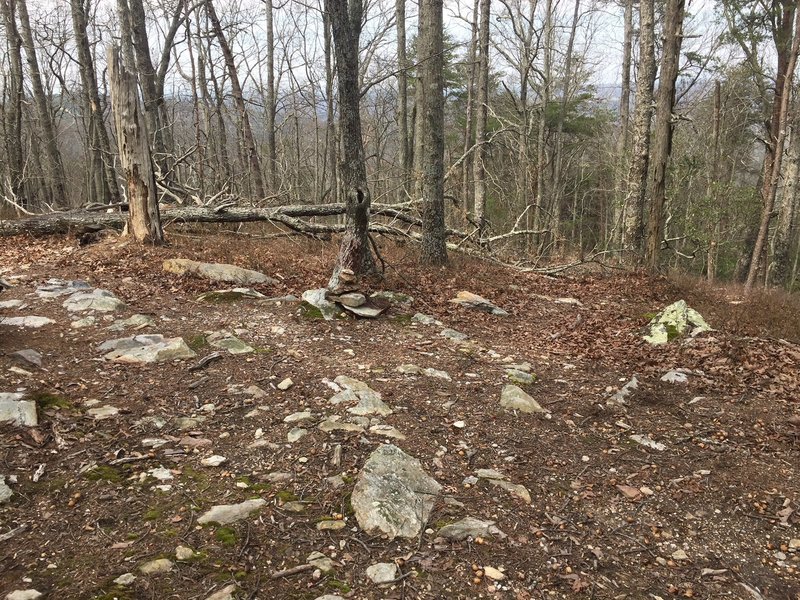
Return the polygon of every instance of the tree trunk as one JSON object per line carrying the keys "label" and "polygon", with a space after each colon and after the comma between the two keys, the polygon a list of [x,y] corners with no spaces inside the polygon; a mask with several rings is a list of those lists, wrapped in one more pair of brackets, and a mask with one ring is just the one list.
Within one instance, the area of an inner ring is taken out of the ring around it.
{"label": "tree trunk", "polygon": [[630,137],[630,108],[631,74],[633,31],[633,0],[625,0],[623,52],[619,109],[619,129],[616,146],[616,159],[615,194],[611,240],[614,247],[622,246],[625,217],[624,210],[625,206],[626,172],[628,164],[628,153]]}
{"label": "tree trunk", "polygon": [[397,190],[397,201],[402,202],[406,200],[408,191],[407,187],[411,171],[408,126],[408,81],[406,47],[406,15],[405,6],[406,0],[396,0],[397,57],[398,65],[397,83],[398,89],[397,120],[398,134],[397,138],[398,150],[398,158],[400,177]]}
{"label": "tree trunk", "polygon": [[[765,158],[764,180],[761,191],[762,201],[762,211],[745,286],[747,292],[751,291],[762,262],[762,254],[765,250],[770,224],[772,219],[779,182],[788,123],[789,103],[796,64],[800,47],[800,10],[788,2],[784,8],[783,19],[784,25],[789,22],[788,31],[793,31],[793,37],[786,35],[785,28],[779,37],[782,41],[778,44],[779,68],[776,79],[775,103],[778,104],[776,113],[774,105],[771,120],[771,163],[768,171],[766,167],[767,163]],[[782,56],[786,57],[785,68],[782,68]],[[795,23],[791,25],[792,17],[795,17]]]}
{"label": "tree trunk", "polygon": [[672,149],[674,126],[673,117],[680,53],[683,35],[682,30],[685,0],[667,0],[663,37],[664,39],[658,88],[656,100],[656,111],[653,144],[650,190],[650,201],[645,262],[647,267],[651,272],[657,269],[664,224],[664,208],[666,200],[666,186],[667,172]]}
{"label": "tree trunk", "polygon": [[488,58],[490,34],[490,0],[480,0],[479,42],[478,47],[479,54],[477,99],[476,140],[477,146],[475,150],[473,171],[474,175],[474,210],[473,217],[478,230],[478,237],[482,239],[486,223],[487,186],[485,164],[487,151],[488,129],[489,64]]}
{"label": "tree trunk", "polygon": [[120,57],[120,50],[112,45],[108,52],[108,62],[111,91],[112,110],[116,127],[121,166],[127,185],[129,204],[129,231],[137,242],[160,244],[164,241],[161,225],[146,121],[143,117],[140,103],[135,75],[127,70]]}
{"label": "tree trunk", "polygon": [[444,204],[444,131],[443,62],[443,0],[423,0],[425,7],[419,33],[421,70],[422,74],[420,83],[424,88],[424,102],[421,108],[424,121],[423,135],[422,212],[422,261],[427,264],[438,265],[447,263]]}
{"label": "tree trunk", "polygon": [[78,54],[78,60],[81,79],[83,100],[87,123],[87,142],[95,171],[94,178],[97,201],[115,204],[121,200],[115,172],[111,160],[110,142],[104,121],[91,48],[87,30],[87,18],[82,0],[70,0],[73,27]]}
{"label": "tree trunk", "polygon": [[274,53],[275,40],[274,35],[274,8],[271,0],[264,0],[265,8],[265,25],[267,37],[266,50],[266,67],[265,114],[265,120],[266,170],[267,189],[272,193],[278,190],[277,173],[277,159],[275,130],[276,108],[276,101]]}
{"label": "tree trunk", "polygon": [[339,290],[349,277],[343,276],[343,272],[351,272],[356,281],[361,277],[373,273],[375,269],[374,262],[368,239],[369,213],[371,198],[367,180],[364,148],[361,130],[359,71],[359,40],[362,26],[363,8],[361,0],[325,0],[325,10],[330,20],[336,60],[336,69],[338,77],[339,123],[341,139],[341,152],[339,171],[339,187],[346,206],[346,230],[342,240],[336,265],[327,286],[332,290]]}
{"label": "tree trunk", "polygon": [[721,210],[719,204],[720,154],[721,117],[721,86],[720,81],[716,79],[714,89],[714,109],[712,139],[711,173],[707,185],[706,195],[711,201],[715,218],[713,232],[710,239],[707,257],[707,280],[713,283],[716,277],[716,269],[721,223]]}
{"label": "tree trunk", "polygon": [[233,55],[215,10],[212,0],[204,0],[208,15],[216,38],[223,56],[230,81],[232,95],[240,120],[240,131],[241,141],[240,145],[245,153],[252,178],[255,196],[259,199],[263,199],[266,195],[259,157],[248,114]]}
{"label": "tree trunk", "polygon": [[464,159],[462,163],[461,197],[462,209],[465,216],[469,211],[470,200],[474,200],[473,187],[473,169],[474,161],[467,156],[475,141],[475,99],[477,68],[478,21],[479,17],[480,0],[473,0],[473,17],[471,27],[471,34],[468,52],[468,69],[465,124],[464,129],[464,143],[463,147]]}
{"label": "tree trunk", "polygon": [[542,50],[542,69],[541,108],[539,118],[537,138],[537,208],[534,226],[536,230],[545,229],[547,232],[539,236],[537,252],[541,256],[548,252],[556,235],[559,222],[558,208],[552,203],[552,190],[548,184],[546,170],[548,160],[547,151],[547,110],[551,100],[552,67],[551,60],[553,49],[553,0],[547,0],[545,10],[543,29],[544,40]]}
{"label": "tree trunk", "polygon": [[797,99],[795,99],[795,109],[794,122],[790,135],[790,144],[787,157],[787,162],[784,174],[782,194],[772,246],[772,262],[769,269],[770,277],[770,284],[778,286],[787,286],[791,275],[790,260],[790,253],[796,227],[796,217],[800,202],[800,115],[797,111]]}
{"label": "tree trunk", "polygon": [[326,11],[323,15],[326,86],[326,162],[328,175],[327,180],[330,191],[331,201],[338,202],[338,158],[339,142],[335,127],[334,81],[333,48],[330,17]]}
{"label": "tree trunk", "polygon": [[43,85],[27,8],[26,0],[16,0],[19,11],[19,16],[23,43],[29,70],[29,75],[41,131],[41,135],[48,161],[50,197],[55,206],[66,206],[67,198],[65,187],[66,178],[61,155],[58,145],[57,133]]}
{"label": "tree trunk", "polygon": [[654,25],[654,0],[640,0],[640,54],[637,69],[637,85],[635,106],[633,148],[628,178],[627,193],[625,203],[625,249],[629,252],[631,263],[640,264],[642,257],[643,233],[643,215],[647,183],[647,178],[650,155],[650,132],[655,74]]}
{"label": "tree trunk", "polygon": [[26,209],[31,208],[31,199],[27,197],[24,188],[24,167],[22,117],[22,110],[24,98],[24,89],[21,52],[22,42],[17,30],[15,18],[15,4],[13,0],[0,0],[0,10],[2,14],[8,50],[9,73],[4,85],[4,92],[8,98],[5,108],[5,138],[7,170],[7,177],[10,188],[8,192],[17,204]]}

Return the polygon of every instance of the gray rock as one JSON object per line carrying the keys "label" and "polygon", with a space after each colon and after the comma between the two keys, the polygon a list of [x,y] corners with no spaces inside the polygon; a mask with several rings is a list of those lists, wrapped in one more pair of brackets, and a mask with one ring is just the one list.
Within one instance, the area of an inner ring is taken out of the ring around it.
{"label": "gray rock", "polygon": [[103,357],[114,362],[127,363],[147,363],[168,361],[178,359],[192,358],[197,355],[186,344],[182,338],[165,338],[159,334],[142,335],[112,340],[100,344],[99,349],[108,353]]}
{"label": "gray rock", "polygon": [[300,412],[296,412],[286,416],[283,420],[284,423],[290,423],[299,422],[304,420],[308,420],[312,418],[312,413],[309,411],[304,411]]}
{"label": "gray rock", "polygon": [[423,368],[413,364],[404,364],[397,367],[396,371],[403,374],[422,375],[429,377],[443,379],[448,381],[452,380],[449,374],[445,371],[432,368]]}
{"label": "gray rock", "polygon": [[374,434],[390,438],[401,440],[405,440],[406,436],[394,427],[384,424],[379,424],[370,427],[369,431]]}
{"label": "gray rock", "polygon": [[389,291],[379,291],[372,294],[369,298],[373,299],[386,301],[396,305],[411,305],[414,301],[413,297],[404,293]]}
{"label": "gray rock", "polygon": [[0,422],[9,422],[17,426],[34,427],[38,425],[38,418],[36,404],[32,401],[24,400],[25,395],[22,393],[0,393]]}
{"label": "gray rock", "polygon": [[91,289],[91,286],[86,282],[78,280],[73,280],[49,279],[44,285],[37,287],[35,292],[38,297],[43,298],[54,298],[66,295],[70,295],[80,291],[86,291]]}
{"label": "gray rock", "polygon": [[287,437],[287,442],[292,443],[299,441],[303,437],[308,434],[308,430],[303,428],[293,428],[288,432]]}
{"label": "gray rock", "polygon": [[412,538],[418,535],[429,518],[441,485],[425,473],[419,461],[393,445],[384,445],[375,450],[366,461],[360,473],[351,497],[352,506],[357,520],[361,528],[370,534],[380,532],[392,539],[399,537]]}
{"label": "gray rock", "polygon": [[128,572],[121,575],[113,580],[115,584],[126,587],[131,585],[135,581],[137,577],[132,573]]}
{"label": "gray rock", "polygon": [[501,395],[500,403],[502,407],[511,410],[515,410],[526,413],[546,413],[547,411],[540,406],[534,399],[523,390],[515,385],[510,384],[503,387]]}
{"label": "gray rock", "polygon": [[147,575],[164,573],[168,572],[172,569],[173,565],[172,561],[165,558],[156,559],[143,564],[138,568],[140,572]]}
{"label": "gray rock", "polygon": [[44,597],[42,593],[34,589],[29,589],[27,590],[16,590],[11,592],[5,596],[5,600],[37,600]]}
{"label": "gray rock", "polygon": [[0,504],[7,502],[13,495],[13,491],[5,482],[5,476],[0,474]]}
{"label": "gray rock", "polygon": [[693,337],[703,332],[711,331],[711,328],[697,311],[689,307],[684,300],[679,300],[665,308],[652,319],[648,325],[647,332],[642,339],[653,345],[664,345],[673,339],[689,334]]}
{"label": "gray rock", "polygon": [[506,369],[506,375],[510,381],[519,384],[524,385],[528,385],[534,383],[536,379],[536,376],[528,372],[523,371],[511,368]]}
{"label": "gray rock", "polygon": [[207,597],[206,600],[234,600],[234,593],[238,587],[234,584],[231,584],[221,589]]}
{"label": "gray rock", "polygon": [[460,342],[468,340],[468,336],[465,334],[456,330],[449,328],[444,328],[440,333],[441,336],[451,340]]}
{"label": "gray rock", "polygon": [[264,295],[250,288],[232,288],[234,289],[217,290],[206,292],[198,296],[197,301],[215,304],[225,304],[247,299],[267,299]]}
{"label": "gray rock", "polygon": [[438,531],[438,535],[445,538],[456,541],[460,541],[468,538],[487,537],[494,536],[503,537],[502,533],[495,525],[495,521],[484,521],[471,517],[467,517],[459,521],[445,526]]}
{"label": "gray rock", "polygon": [[294,384],[293,380],[290,378],[286,378],[280,382],[277,386],[278,390],[285,391],[291,388]]}
{"label": "gray rock", "polygon": [[634,375],[630,380],[615,393],[611,396],[607,402],[607,404],[614,405],[627,405],[627,398],[633,394],[638,388],[639,383],[637,377]]}
{"label": "gray rock", "polygon": [[0,309],[15,309],[22,308],[24,304],[22,300],[16,299],[11,299],[13,300],[0,301]]}
{"label": "gray rock", "polygon": [[344,598],[338,595],[332,594],[324,594],[326,595],[319,596],[314,599],[316,600],[345,600]]}
{"label": "gray rock", "polygon": [[339,307],[334,303],[327,299],[328,290],[324,288],[303,291],[302,300],[306,302],[319,310],[325,320],[332,320],[341,312]]}
{"label": "gray rock", "polygon": [[426,325],[431,325],[442,326],[442,322],[437,320],[433,317],[422,313],[417,313],[413,315],[412,320],[421,324]]}
{"label": "gray rock", "polygon": [[560,297],[562,298],[557,298],[553,301],[558,304],[572,305],[582,307],[583,305],[578,299],[570,297]]}
{"label": "gray rock", "polygon": [[79,329],[89,327],[96,323],[96,318],[91,315],[71,322],[70,327],[74,329]]}
{"label": "gray rock", "polygon": [[374,584],[386,584],[392,582],[396,579],[398,570],[396,564],[392,562],[393,563],[379,563],[372,565],[366,569],[366,575]]}
{"label": "gray rock", "polygon": [[329,295],[328,299],[334,302],[337,302],[346,307],[356,308],[366,304],[366,298],[363,294],[355,292],[346,293],[337,295]]}
{"label": "gray rock", "polygon": [[488,300],[476,294],[466,291],[460,291],[451,302],[463,306],[467,308],[474,309],[492,314],[498,316],[507,316],[508,313]]}
{"label": "gray rock", "polygon": [[227,331],[217,331],[208,335],[206,339],[209,345],[213,347],[226,350],[233,355],[249,353],[254,352],[253,348]]}
{"label": "gray rock", "polygon": [[339,376],[333,381],[347,392],[350,392],[358,398],[358,405],[347,409],[351,414],[362,416],[376,414],[382,416],[386,416],[392,414],[393,410],[387,405],[382,400],[381,394],[371,388],[365,383],[359,380],[345,376]]}
{"label": "gray rock", "polygon": [[335,563],[323,554],[317,551],[313,552],[307,557],[306,562],[319,569],[324,573],[327,573],[333,571],[335,567]]}
{"label": "gray rock", "polygon": [[221,525],[225,525],[239,521],[246,518],[252,513],[261,509],[267,502],[262,499],[252,499],[237,504],[227,505],[216,505],[198,518],[198,523],[202,525],[212,523],[216,523]]}
{"label": "gray rock", "polygon": [[687,373],[681,370],[670,370],[664,375],[659,379],[663,382],[670,383],[685,383],[688,381],[688,377]]}
{"label": "gray rock", "polygon": [[493,469],[479,469],[476,473],[479,478],[485,480],[489,483],[505,490],[524,501],[525,503],[530,504],[532,500],[529,492],[527,488],[520,484],[514,484],[506,480],[504,475]]}
{"label": "gray rock", "polygon": [[187,274],[217,282],[233,283],[241,286],[259,284],[277,284],[278,281],[262,273],[228,264],[199,262],[186,259],[169,259],[164,261],[162,266],[164,271],[180,275]]}
{"label": "gray rock", "polygon": [[11,353],[12,357],[39,368],[42,368],[42,355],[38,351],[31,349],[24,349]]}
{"label": "gray rock", "polygon": [[364,428],[353,423],[340,422],[338,416],[337,416],[326,419],[317,426],[322,431],[328,433],[335,431],[342,431],[356,433],[364,433]]}
{"label": "gray rock", "polygon": [[195,552],[192,548],[181,545],[176,547],[175,552],[176,560],[181,561],[186,561],[190,560],[195,556]]}
{"label": "gray rock", "polygon": [[109,291],[100,289],[94,289],[89,292],[78,292],[73,294],[63,302],[63,306],[70,312],[83,312],[87,311],[110,312],[126,309],[126,305]]}
{"label": "gray rock", "polygon": [[270,483],[284,483],[292,481],[294,477],[291,473],[285,472],[269,472],[265,477],[266,481]]}
{"label": "gray rock", "polygon": [[321,531],[339,531],[345,528],[347,524],[342,520],[338,520],[326,519],[317,523],[316,528]]}
{"label": "gray rock", "polygon": [[129,328],[142,329],[142,328],[155,325],[155,321],[149,315],[141,314],[135,314],[128,318],[129,319],[115,321],[112,325],[106,328],[111,331],[120,331]]}
{"label": "gray rock", "polygon": [[55,323],[55,321],[46,317],[38,316],[26,316],[22,317],[8,317],[0,318],[0,325],[27,328],[38,328]]}
{"label": "gray rock", "polygon": [[87,415],[93,417],[93,419],[98,421],[115,417],[119,414],[119,409],[113,406],[109,405],[105,405],[103,406],[95,407],[91,408],[87,411]]}
{"label": "gray rock", "polygon": [[376,318],[385,311],[385,307],[380,307],[364,305],[355,307],[354,306],[342,305],[345,310],[360,317],[367,318]]}

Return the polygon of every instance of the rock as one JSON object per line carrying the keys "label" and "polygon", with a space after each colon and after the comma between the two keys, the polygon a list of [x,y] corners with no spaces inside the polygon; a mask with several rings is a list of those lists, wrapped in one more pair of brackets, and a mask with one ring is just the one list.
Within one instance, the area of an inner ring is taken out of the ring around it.
{"label": "rock", "polygon": [[334,570],[335,564],[332,560],[321,553],[314,551],[306,559],[307,563],[312,565],[324,573],[330,572]]}
{"label": "rock", "polygon": [[616,485],[616,487],[623,496],[630,500],[635,500],[641,498],[642,494],[640,489],[632,486],[626,485]]}
{"label": "rock", "polygon": [[38,351],[31,349],[24,349],[12,353],[11,356],[21,361],[40,368],[42,367],[42,355]]}
{"label": "rock", "polygon": [[165,558],[156,559],[143,564],[139,568],[140,572],[147,575],[164,573],[168,572],[172,569],[173,565],[172,561]]}
{"label": "rock", "polygon": [[378,291],[371,294],[370,298],[377,300],[387,301],[392,304],[399,305],[411,305],[414,301],[413,297],[404,293],[391,291]]}
{"label": "rock", "polygon": [[558,304],[572,305],[582,307],[583,305],[578,299],[570,297],[560,297],[562,298],[557,298],[553,301]]}
{"label": "rock", "polygon": [[301,513],[305,511],[308,503],[301,501],[291,501],[283,503],[281,507],[284,511],[294,513]]}
{"label": "rock", "polygon": [[218,263],[206,263],[183,259],[169,259],[164,261],[162,267],[164,271],[180,275],[187,274],[217,282],[233,283],[241,286],[259,284],[268,284],[273,285],[279,282],[262,273],[228,264]]}
{"label": "rock", "polygon": [[677,549],[679,550],[674,551],[671,556],[673,560],[682,561],[690,560],[686,552],[682,549]]}
{"label": "rock", "polygon": [[100,344],[99,350],[107,352],[104,357],[108,360],[121,363],[142,363],[161,362],[195,357],[196,353],[192,351],[180,337],[170,338],[165,338],[161,335],[156,334],[152,335],[142,335],[112,340]]}
{"label": "rock", "polygon": [[790,552],[800,551],[800,538],[794,538],[790,540],[788,544],[788,548]]}
{"label": "rock", "polygon": [[454,341],[460,342],[468,340],[468,336],[465,334],[456,330],[449,328],[445,328],[440,332],[440,336],[441,336]]}
{"label": "rock", "polygon": [[55,321],[46,317],[36,316],[26,316],[22,317],[8,317],[0,318],[0,325],[27,328],[38,328],[55,323]]}
{"label": "rock", "polygon": [[127,572],[121,575],[114,579],[113,582],[118,585],[125,587],[126,586],[130,586],[135,581],[137,577],[132,573]]}
{"label": "rock", "polygon": [[182,431],[194,429],[198,427],[201,423],[205,422],[206,418],[205,416],[197,416],[195,417],[175,417],[174,423],[177,428]]}
{"label": "rock", "polygon": [[33,427],[38,426],[38,417],[36,405],[35,401],[24,400],[25,394],[21,393],[0,393],[0,423],[5,422],[9,422],[16,426]]}
{"label": "rock", "polygon": [[337,305],[327,299],[328,290],[325,288],[317,288],[319,289],[308,290],[302,293],[302,300],[314,307],[318,309],[325,320],[331,320],[338,316],[341,311]]}
{"label": "rock", "polygon": [[0,309],[17,309],[22,308],[24,304],[22,300],[14,299],[12,300],[0,301]]}
{"label": "rock", "polygon": [[507,376],[509,380],[516,384],[524,385],[528,385],[533,384],[536,380],[536,376],[527,372],[515,369],[510,368],[505,371]]}
{"label": "rock", "polygon": [[149,470],[147,474],[158,480],[163,482],[172,480],[174,477],[172,473],[169,469],[162,467],[157,467]]}
{"label": "rock", "polygon": [[444,371],[431,368],[422,368],[413,364],[404,364],[397,367],[396,371],[403,374],[420,375],[424,375],[428,377],[443,379],[448,381],[452,380],[449,374]]}
{"label": "rock", "polygon": [[370,427],[369,430],[370,432],[381,436],[402,440],[406,439],[406,436],[399,431],[395,428],[391,426],[383,424],[379,424]]}
{"label": "rock", "polygon": [[0,474],[0,504],[6,503],[14,495],[13,491],[5,482],[5,476]]}
{"label": "rock", "polygon": [[89,292],[78,292],[71,295],[63,302],[63,306],[70,312],[83,312],[87,311],[108,312],[112,312],[125,309],[126,305],[109,291],[101,289],[94,289]]}
{"label": "rock", "polygon": [[324,594],[326,595],[319,596],[314,599],[315,600],[345,600],[344,598],[338,595],[330,594]]}
{"label": "rock", "polygon": [[497,569],[493,567],[489,566],[484,566],[483,569],[485,576],[490,579],[497,581],[501,581],[505,579],[506,575]]}
{"label": "rock", "polygon": [[366,304],[357,307],[342,305],[345,310],[360,317],[367,318],[375,318],[381,315],[386,309],[385,307],[370,306]]}
{"label": "rock", "polygon": [[374,584],[385,584],[393,582],[397,577],[397,564],[393,563],[380,563],[374,564],[366,569],[366,575]]}
{"label": "rock", "polygon": [[328,299],[334,302],[337,302],[346,307],[355,308],[362,306],[366,303],[366,298],[363,294],[355,292],[346,293],[337,295],[329,295]]}
{"label": "rock", "polygon": [[115,321],[111,326],[107,327],[108,330],[115,331],[120,331],[129,328],[142,329],[142,328],[155,325],[155,321],[149,315],[141,314],[135,314],[128,318],[129,319]]}
{"label": "rock", "polygon": [[393,410],[387,405],[383,401],[380,393],[372,389],[364,382],[345,376],[339,376],[335,378],[334,382],[346,391],[352,392],[358,399],[358,404],[354,407],[347,409],[352,414],[362,416],[374,414],[385,416],[392,414]]}
{"label": "rock", "polygon": [[655,441],[651,439],[649,435],[633,434],[635,435],[629,435],[630,439],[643,446],[657,451],[662,451],[666,450],[666,445]]}
{"label": "rock", "polygon": [[252,499],[237,504],[227,505],[216,505],[198,518],[198,523],[202,525],[212,523],[216,523],[220,525],[226,525],[246,518],[252,513],[261,509],[267,502],[262,499]]}
{"label": "rock", "polygon": [[234,593],[237,589],[237,586],[234,584],[230,584],[212,594],[205,599],[208,600],[234,600]]}
{"label": "rock", "polygon": [[627,398],[633,394],[638,388],[639,383],[637,377],[633,376],[625,385],[609,398],[606,404],[615,405],[627,405]]}
{"label": "rock", "polygon": [[270,483],[284,483],[291,482],[294,477],[291,473],[283,472],[269,472],[265,477],[266,481]]}
{"label": "rock", "polygon": [[96,323],[96,318],[90,315],[80,319],[71,322],[70,327],[74,329],[79,329],[89,327]]}
{"label": "rock", "polygon": [[211,467],[217,467],[221,465],[227,461],[226,457],[219,455],[213,455],[208,457],[201,459],[201,465]]}
{"label": "rock", "polygon": [[34,291],[39,298],[54,298],[66,295],[71,295],[79,291],[91,290],[91,286],[87,282],[79,280],[72,280],[50,279],[45,282],[45,285],[40,286]]}
{"label": "rock", "polygon": [[687,373],[681,370],[670,370],[659,379],[663,382],[670,383],[688,383],[688,377]]}
{"label": "rock", "polygon": [[648,323],[648,331],[642,338],[649,343],[655,345],[665,344],[674,339],[688,334],[693,337],[703,332],[712,331],[710,327],[699,313],[688,306],[684,300],[679,300],[665,308]]}
{"label": "rock", "polygon": [[325,519],[317,523],[316,528],[321,531],[338,531],[343,529],[346,527],[346,523],[344,521],[340,520]]}
{"label": "rock", "polygon": [[92,417],[97,421],[111,418],[116,417],[119,413],[119,409],[113,406],[109,405],[105,405],[97,407],[91,408],[87,411],[87,415]]}
{"label": "rock", "polygon": [[188,436],[183,436],[178,442],[179,445],[189,448],[200,448],[209,447],[213,445],[213,443],[210,439],[198,437]]}
{"label": "rock", "polygon": [[546,413],[547,411],[540,406],[534,399],[523,390],[515,385],[509,384],[504,386],[501,395],[500,403],[502,407],[511,410],[517,410],[524,413]]}
{"label": "rock", "polygon": [[292,423],[311,419],[313,414],[309,411],[303,411],[301,412],[296,412],[286,416],[283,420],[284,423]]}
{"label": "rock", "polygon": [[492,469],[479,469],[476,474],[480,479],[484,479],[491,484],[501,488],[524,501],[525,503],[530,504],[532,500],[529,492],[527,488],[520,484],[514,484],[506,480],[504,474]]}
{"label": "rock", "polygon": [[16,590],[11,592],[5,596],[5,600],[37,600],[44,597],[42,593],[34,589],[29,589],[27,590]]}
{"label": "rock", "polygon": [[211,333],[206,337],[206,341],[213,347],[226,350],[233,355],[249,353],[254,352],[253,348],[229,332],[225,331],[217,331]]}
{"label": "rock", "polygon": [[450,302],[463,306],[467,308],[474,309],[492,314],[498,316],[508,316],[508,313],[488,300],[476,294],[466,291],[460,291]]}
{"label": "rock", "polygon": [[197,297],[197,301],[214,304],[225,304],[234,302],[239,300],[250,299],[266,299],[266,296],[250,288],[236,287],[238,288],[210,291],[206,292]]}
{"label": "rock", "polygon": [[317,427],[322,431],[328,433],[335,431],[341,431],[359,433],[363,433],[364,431],[363,427],[353,423],[340,422],[338,415],[327,419],[320,423]]}
{"label": "rock", "polygon": [[175,552],[176,559],[179,561],[187,561],[192,559],[195,555],[194,549],[184,546],[180,545],[176,547]]}
{"label": "rock", "polygon": [[294,383],[291,378],[287,378],[283,380],[277,385],[278,390],[285,391],[291,388],[294,384]]}
{"label": "rock", "polygon": [[499,537],[504,537],[501,531],[495,525],[495,521],[484,521],[471,517],[467,517],[459,521],[445,526],[438,530],[438,535],[450,540],[459,541],[469,538],[488,537],[495,535]]}
{"label": "rock", "polygon": [[442,326],[442,322],[437,320],[433,317],[422,313],[417,313],[412,316],[412,321],[417,322],[424,325],[431,325]]}
{"label": "rock", "polygon": [[308,434],[308,430],[303,428],[294,428],[288,432],[287,437],[287,442],[292,443],[299,441],[303,437]]}
{"label": "rock", "polygon": [[412,538],[418,535],[427,521],[441,487],[439,483],[425,473],[419,461],[393,445],[384,445],[373,451],[363,466],[351,496],[351,502],[358,524],[369,534],[380,532],[386,534],[391,539],[398,537]]}

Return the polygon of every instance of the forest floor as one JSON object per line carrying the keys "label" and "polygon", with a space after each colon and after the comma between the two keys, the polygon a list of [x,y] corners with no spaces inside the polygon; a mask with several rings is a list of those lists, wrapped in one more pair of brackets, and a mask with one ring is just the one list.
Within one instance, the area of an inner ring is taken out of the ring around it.
{"label": "forest floor", "polygon": [[[196,301],[200,293],[229,286],[163,272],[162,260],[176,257],[237,264],[275,277],[278,284],[253,286],[269,297],[325,286],[336,252],[334,244],[294,238],[267,240],[187,232],[170,235],[171,246],[145,249],[114,238],[83,248],[73,238],[5,239],[0,248],[0,274],[15,285],[0,301],[22,300],[0,309],[0,317],[42,315],[55,321],[39,328],[0,326],[0,393],[23,392],[40,407],[37,428],[0,423],[0,474],[13,494],[0,508],[0,595],[34,588],[49,598],[312,599],[328,594],[357,599],[446,598],[532,598],[659,599],[680,598],[799,599],[800,579],[800,314],[740,301],[724,290],[694,288],[639,274],[594,271],[551,278],[456,255],[446,270],[418,268],[415,247],[381,242],[389,268],[378,288],[412,295],[412,306],[393,306],[379,318],[322,320],[293,302],[241,301],[214,305]],[[414,539],[388,539],[359,529],[349,498],[367,456],[387,440],[414,457],[443,488],[423,533]],[[329,403],[332,379],[344,374],[377,390],[394,412],[380,419],[405,437],[389,440],[374,432],[322,431],[316,425],[341,410]],[[94,324],[76,329],[60,298],[41,299],[34,290],[51,278],[82,281],[114,293],[128,308],[98,315]],[[99,343],[145,332],[182,337],[197,353],[196,358],[149,364],[120,364],[104,359]],[[651,315],[681,297],[702,313],[715,331],[654,348],[640,338]],[[498,403],[509,363],[529,362],[536,382],[523,386],[549,414],[508,413]],[[245,519],[223,526],[198,524],[197,517],[212,507],[256,498],[267,502]],[[437,535],[440,528],[466,517],[492,521],[504,533],[452,542]],[[214,349],[207,346],[208,333],[231,330],[255,351],[223,357],[192,371]],[[511,314],[504,317],[473,311],[449,302],[461,289],[485,296]],[[530,492],[530,503],[485,480],[470,479],[478,469],[495,469]],[[380,586],[367,579],[365,569],[381,561],[398,565],[394,582]],[[155,323],[138,330],[112,331],[106,327],[133,314],[150,315]],[[609,398],[636,374],[640,385],[623,406],[609,404]],[[396,371],[408,363],[449,373],[450,380]],[[42,354],[41,369],[18,359],[14,353],[27,348]],[[689,375],[685,383],[661,381],[674,368]],[[316,551],[315,567],[274,577],[275,573],[306,564]],[[468,335],[461,343],[439,335],[447,327]],[[420,311],[443,325],[417,323],[411,316]],[[302,422],[284,423],[285,416],[310,411]],[[217,467],[201,463],[213,454],[227,459]],[[299,427],[308,433],[291,443],[286,435]],[[657,442],[650,448],[631,439],[638,434]],[[294,384],[286,390],[276,387],[288,377]]]}

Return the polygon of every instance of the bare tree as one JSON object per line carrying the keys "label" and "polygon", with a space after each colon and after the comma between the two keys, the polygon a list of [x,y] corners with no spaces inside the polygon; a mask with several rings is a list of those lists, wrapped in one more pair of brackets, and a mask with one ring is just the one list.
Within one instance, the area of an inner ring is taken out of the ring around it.
{"label": "bare tree", "polygon": [[490,12],[490,0],[480,0],[479,42],[478,47],[479,55],[477,97],[476,142],[477,146],[474,155],[474,161],[473,172],[475,181],[474,192],[474,212],[473,217],[478,230],[479,237],[483,237],[486,220],[487,187],[485,162],[487,153],[488,129],[489,70]]}

